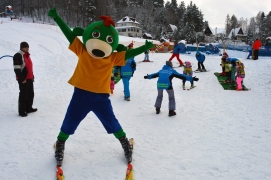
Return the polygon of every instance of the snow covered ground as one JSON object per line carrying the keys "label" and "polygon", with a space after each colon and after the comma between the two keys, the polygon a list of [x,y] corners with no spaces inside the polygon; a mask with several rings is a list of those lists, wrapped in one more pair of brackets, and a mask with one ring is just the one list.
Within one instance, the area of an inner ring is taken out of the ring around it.
{"label": "snow covered ground", "polygon": [[[147,80],[143,79],[144,75],[156,72],[164,65],[171,55],[170,53],[150,54],[151,63],[142,63],[144,53],[136,57],[137,69],[130,82],[131,96],[131,102],[123,101],[123,86],[121,81],[116,87],[111,99],[115,114],[128,136],[135,138],[135,145],[133,157],[134,175],[136,180],[180,180],[271,180],[271,107],[270,103],[271,93],[271,57],[259,57],[259,61],[245,60],[246,53],[235,51],[227,51],[229,55],[240,58],[245,65],[246,77],[243,83],[252,90],[239,92],[223,90],[213,73],[221,71],[219,55],[206,56],[205,66],[211,72],[194,74],[200,79],[195,84],[196,88],[190,91],[182,91],[182,82],[178,79],[173,79],[177,109],[177,115],[173,117],[168,117],[168,98],[165,92],[160,115],[155,114],[156,83],[157,79]],[[13,69],[12,58],[0,58],[0,122],[1,126],[0,137],[0,179],[7,180],[15,179],[26,180],[34,180],[38,179],[47,180],[55,178],[55,164],[53,144],[55,142],[74,88],[67,83],[73,72],[77,62],[77,57],[67,48],[69,43],[57,27],[11,21],[4,19],[0,19],[0,57],[4,55],[14,55],[19,49],[20,41],[27,41],[30,46],[30,52],[34,67],[35,81],[34,85],[35,92],[34,107],[38,108],[37,112],[29,115],[25,118],[19,117],[17,112],[18,88]],[[90,113],[80,125],[75,134],[67,140],[63,168],[67,180],[81,179],[90,180],[119,180],[125,178],[126,163],[120,143],[112,135],[108,135],[94,114]],[[181,60],[186,61],[191,61],[195,70],[197,65],[194,53],[187,55],[181,54]],[[125,43],[135,39],[120,37],[121,42]],[[182,72],[183,68],[177,68],[176,71]],[[177,59],[172,60],[177,67]],[[187,82],[186,86],[191,85]]]}

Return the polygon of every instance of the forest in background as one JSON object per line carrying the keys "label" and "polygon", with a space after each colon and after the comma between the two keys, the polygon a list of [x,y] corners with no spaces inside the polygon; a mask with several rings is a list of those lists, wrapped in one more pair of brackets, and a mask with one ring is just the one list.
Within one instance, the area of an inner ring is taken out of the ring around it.
{"label": "forest in background", "polygon": [[[1,0],[0,5],[4,12],[5,6],[9,5],[13,6],[13,10],[18,16],[22,17],[26,16],[31,18],[34,22],[49,23],[54,24],[53,20],[49,17],[47,15],[48,10],[55,6],[59,14],[71,28],[78,26],[85,28],[84,27],[93,22],[99,20],[99,16],[104,15],[111,16],[114,21],[116,22],[127,16],[134,17],[140,24],[143,31],[152,35],[154,39],[160,39],[162,36],[166,38],[166,29],[170,23],[174,25],[178,28],[173,35],[173,39],[179,40],[181,39],[185,39],[189,42],[196,42],[196,37],[198,41],[204,41],[205,36],[201,33],[208,25],[208,20],[204,18],[204,14],[196,4],[191,1],[187,6],[183,1],[179,5],[176,0],[167,1],[161,0]],[[225,18],[225,31],[224,38],[228,35],[231,29],[241,27],[247,36],[247,42],[257,38],[264,40],[266,36],[271,36],[271,10],[267,15],[263,12],[259,11],[256,17],[252,17],[249,19],[245,19],[242,17],[238,19],[234,14],[230,16],[229,13]]]}

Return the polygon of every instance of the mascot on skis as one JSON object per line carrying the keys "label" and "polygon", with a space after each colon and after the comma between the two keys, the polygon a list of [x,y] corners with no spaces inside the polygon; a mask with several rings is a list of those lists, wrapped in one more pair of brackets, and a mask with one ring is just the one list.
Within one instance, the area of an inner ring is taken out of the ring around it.
{"label": "mascot on skis", "polygon": [[[82,120],[83,120],[91,110],[101,122],[108,134],[113,133],[115,137],[119,140],[128,163],[132,162],[132,148],[126,135],[126,134],[114,114],[109,96],[110,92],[110,84],[112,69],[115,66],[124,66],[127,59],[138,55],[153,47],[152,42],[145,41],[145,45],[136,48],[127,50],[124,45],[118,44],[119,40],[118,32],[116,31],[114,21],[108,16],[100,16],[101,21],[94,22],[88,25],[85,29],[77,27],[72,30],[68,26],[58,14],[56,8],[49,10],[48,15],[53,18],[69,42],[69,49],[78,56],[78,62],[73,74],[68,82],[74,87],[74,91],[59,133],[55,146],[55,157],[57,162],[57,166],[61,167],[64,156],[65,143],[69,136],[73,134]],[[78,36],[82,36],[82,41],[77,37]]]}

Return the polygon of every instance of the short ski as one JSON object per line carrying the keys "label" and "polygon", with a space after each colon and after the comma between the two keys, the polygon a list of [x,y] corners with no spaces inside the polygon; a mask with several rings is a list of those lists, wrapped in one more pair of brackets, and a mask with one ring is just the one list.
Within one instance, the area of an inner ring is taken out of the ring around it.
{"label": "short ski", "polygon": [[193,71],[196,73],[200,73],[209,72],[211,70],[208,70],[204,71]]}
{"label": "short ski", "polygon": [[[133,169],[133,167],[131,163],[132,162],[132,158],[131,160],[128,160],[128,165],[127,163],[128,166],[126,172],[126,176],[125,180],[134,180]],[[134,143],[134,139],[132,138],[130,140],[129,138],[129,143],[131,146],[133,150]]]}
{"label": "short ski", "polygon": [[62,168],[60,166],[56,166],[56,180],[65,180],[64,174]]}
{"label": "short ski", "polygon": [[191,87],[187,89],[188,91],[195,88],[196,86],[192,87]]}
{"label": "short ski", "polygon": [[143,62],[154,62],[152,61],[140,61]]}

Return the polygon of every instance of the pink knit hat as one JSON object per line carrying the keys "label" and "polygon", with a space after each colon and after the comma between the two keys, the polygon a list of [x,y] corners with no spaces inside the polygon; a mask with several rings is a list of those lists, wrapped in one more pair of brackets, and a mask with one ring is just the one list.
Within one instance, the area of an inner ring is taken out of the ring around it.
{"label": "pink knit hat", "polygon": [[192,67],[191,62],[187,61],[186,60],[184,64],[185,66],[186,67]]}

